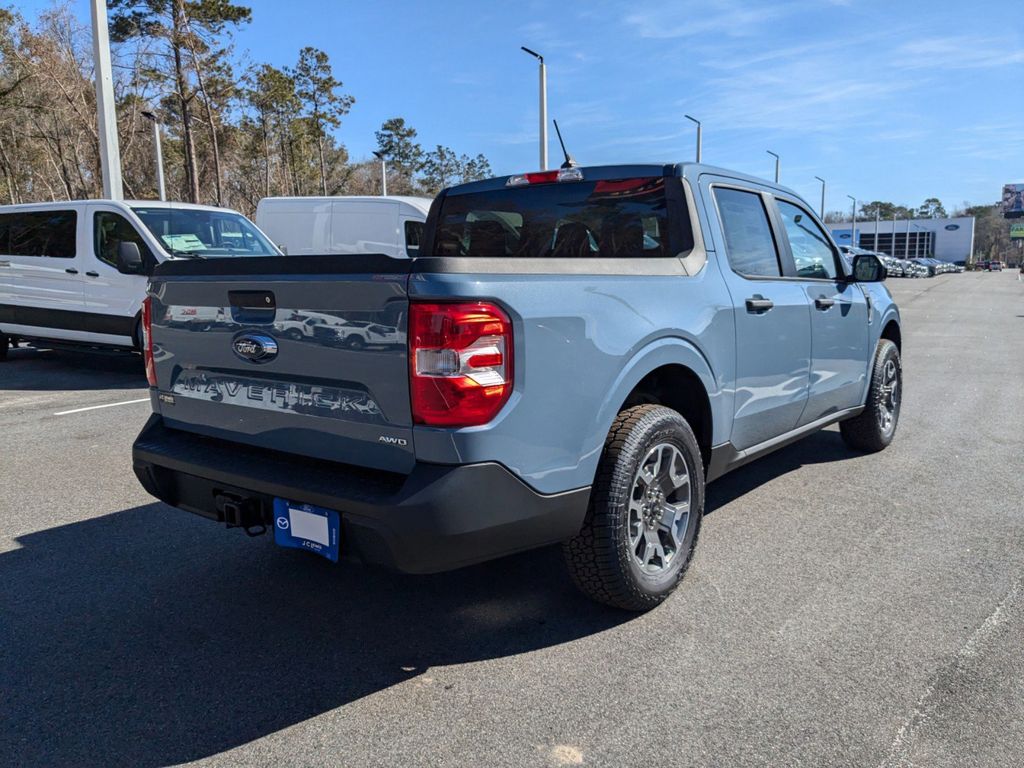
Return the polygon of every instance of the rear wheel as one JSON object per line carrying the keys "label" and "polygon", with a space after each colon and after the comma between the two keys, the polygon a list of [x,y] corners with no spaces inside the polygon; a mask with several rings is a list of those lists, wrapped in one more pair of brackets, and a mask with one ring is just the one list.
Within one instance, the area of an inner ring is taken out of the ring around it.
{"label": "rear wheel", "polygon": [[610,430],[597,474],[585,523],[580,533],[563,546],[568,569],[578,587],[592,599],[624,610],[645,611],[661,603],[674,589],[685,572],[695,546],[704,503],[704,475],[700,451],[693,432],[681,414],[659,405],[640,405],[621,412]]}
{"label": "rear wheel", "polygon": [[352,334],[345,339],[345,343],[348,348],[355,350],[362,350],[366,345],[365,341],[359,334]]}
{"label": "rear wheel", "polygon": [[891,340],[881,339],[877,347],[865,410],[858,416],[840,423],[840,432],[847,445],[855,449],[867,452],[876,452],[884,449],[891,443],[897,427],[902,398],[902,369],[899,350]]}

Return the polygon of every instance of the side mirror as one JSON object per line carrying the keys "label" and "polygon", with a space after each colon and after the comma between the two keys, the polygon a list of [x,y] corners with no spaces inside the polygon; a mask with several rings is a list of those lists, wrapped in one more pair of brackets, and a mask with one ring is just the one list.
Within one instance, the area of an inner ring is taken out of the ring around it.
{"label": "side mirror", "polygon": [[887,270],[878,257],[872,254],[859,254],[854,257],[853,264],[853,274],[852,279],[857,282],[876,282],[883,281],[887,275]]}
{"label": "side mirror", "polygon": [[117,253],[118,270],[126,274],[141,274],[144,270],[144,265],[141,253],[138,244],[134,242],[122,240],[118,242]]}

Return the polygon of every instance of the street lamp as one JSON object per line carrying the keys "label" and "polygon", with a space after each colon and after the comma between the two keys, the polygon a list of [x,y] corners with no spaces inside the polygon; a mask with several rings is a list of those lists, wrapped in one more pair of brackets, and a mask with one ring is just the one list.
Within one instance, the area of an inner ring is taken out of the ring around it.
{"label": "street lamp", "polygon": [[910,214],[908,212],[908,218],[906,223],[905,244],[905,258],[909,258],[909,245],[911,222]]}
{"label": "street lamp", "polygon": [[157,185],[159,197],[160,201],[166,201],[166,196],[165,183],[162,158],[162,152],[160,126],[157,116],[152,111],[142,111],[141,116],[152,123],[154,135],[154,157]]}
{"label": "street lamp", "polygon": [[767,153],[775,158],[775,183],[779,183],[780,173],[780,156],[774,152],[768,150]]}
{"label": "street lamp", "polygon": [[373,154],[381,161],[381,182],[382,196],[387,196],[386,165],[385,154],[381,151],[373,151]]}
{"label": "street lamp", "polygon": [[547,170],[548,165],[547,102],[546,68],[543,56],[525,46],[521,46],[522,50],[537,59],[539,63],[539,103],[540,151],[540,170]]}
{"label": "street lamp", "polygon": [[846,195],[852,202],[851,229],[851,246],[857,247],[856,230],[856,198],[850,195]]}
{"label": "street lamp", "polygon": [[892,226],[891,251],[890,255],[894,258],[898,257],[896,250],[896,230],[897,216],[894,208]]}
{"label": "street lamp", "polygon": [[701,122],[692,116],[684,115],[684,117],[696,124],[696,162],[700,164],[702,156],[702,129]]}
{"label": "street lamp", "polygon": [[820,216],[823,221],[825,216],[825,206],[826,184],[825,180],[821,177],[815,176],[814,178],[821,182],[821,193]]}

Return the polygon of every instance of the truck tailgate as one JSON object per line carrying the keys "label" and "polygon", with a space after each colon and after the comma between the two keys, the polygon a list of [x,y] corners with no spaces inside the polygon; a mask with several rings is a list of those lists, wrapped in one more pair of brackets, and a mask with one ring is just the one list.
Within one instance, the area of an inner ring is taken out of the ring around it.
{"label": "truck tailgate", "polygon": [[156,404],[168,427],[305,456],[406,473],[414,466],[406,336],[408,261],[379,256],[229,258],[167,262],[156,269],[151,282],[152,330],[158,391]]}

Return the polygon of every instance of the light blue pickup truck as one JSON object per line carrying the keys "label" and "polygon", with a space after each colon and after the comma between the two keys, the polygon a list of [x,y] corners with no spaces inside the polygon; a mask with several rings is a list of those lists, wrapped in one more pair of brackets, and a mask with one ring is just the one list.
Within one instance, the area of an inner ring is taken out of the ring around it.
{"label": "light blue pickup truck", "polygon": [[[863,452],[886,448],[896,431],[902,392],[900,313],[884,285],[885,268],[874,255],[857,256],[849,267],[810,206],[790,190],[756,178],[700,164],[569,167],[492,179],[446,189],[432,204],[418,258],[311,256],[170,261],[155,268],[143,314],[146,362],[154,413],[133,447],[135,473],[148,491],[167,503],[257,535],[270,529],[277,544],[305,549],[331,559],[353,557],[415,573],[436,572],[561,542],[570,574],[588,596],[627,610],[651,609],[675,589],[692,555],[705,502],[705,485],[736,467],[837,421],[846,443]],[[363,345],[345,342],[368,323],[388,330]],[[308,335],[283,333],[305,317],[317,318]],[[173,321],[192,313],[207,317],[201,327]]]}

